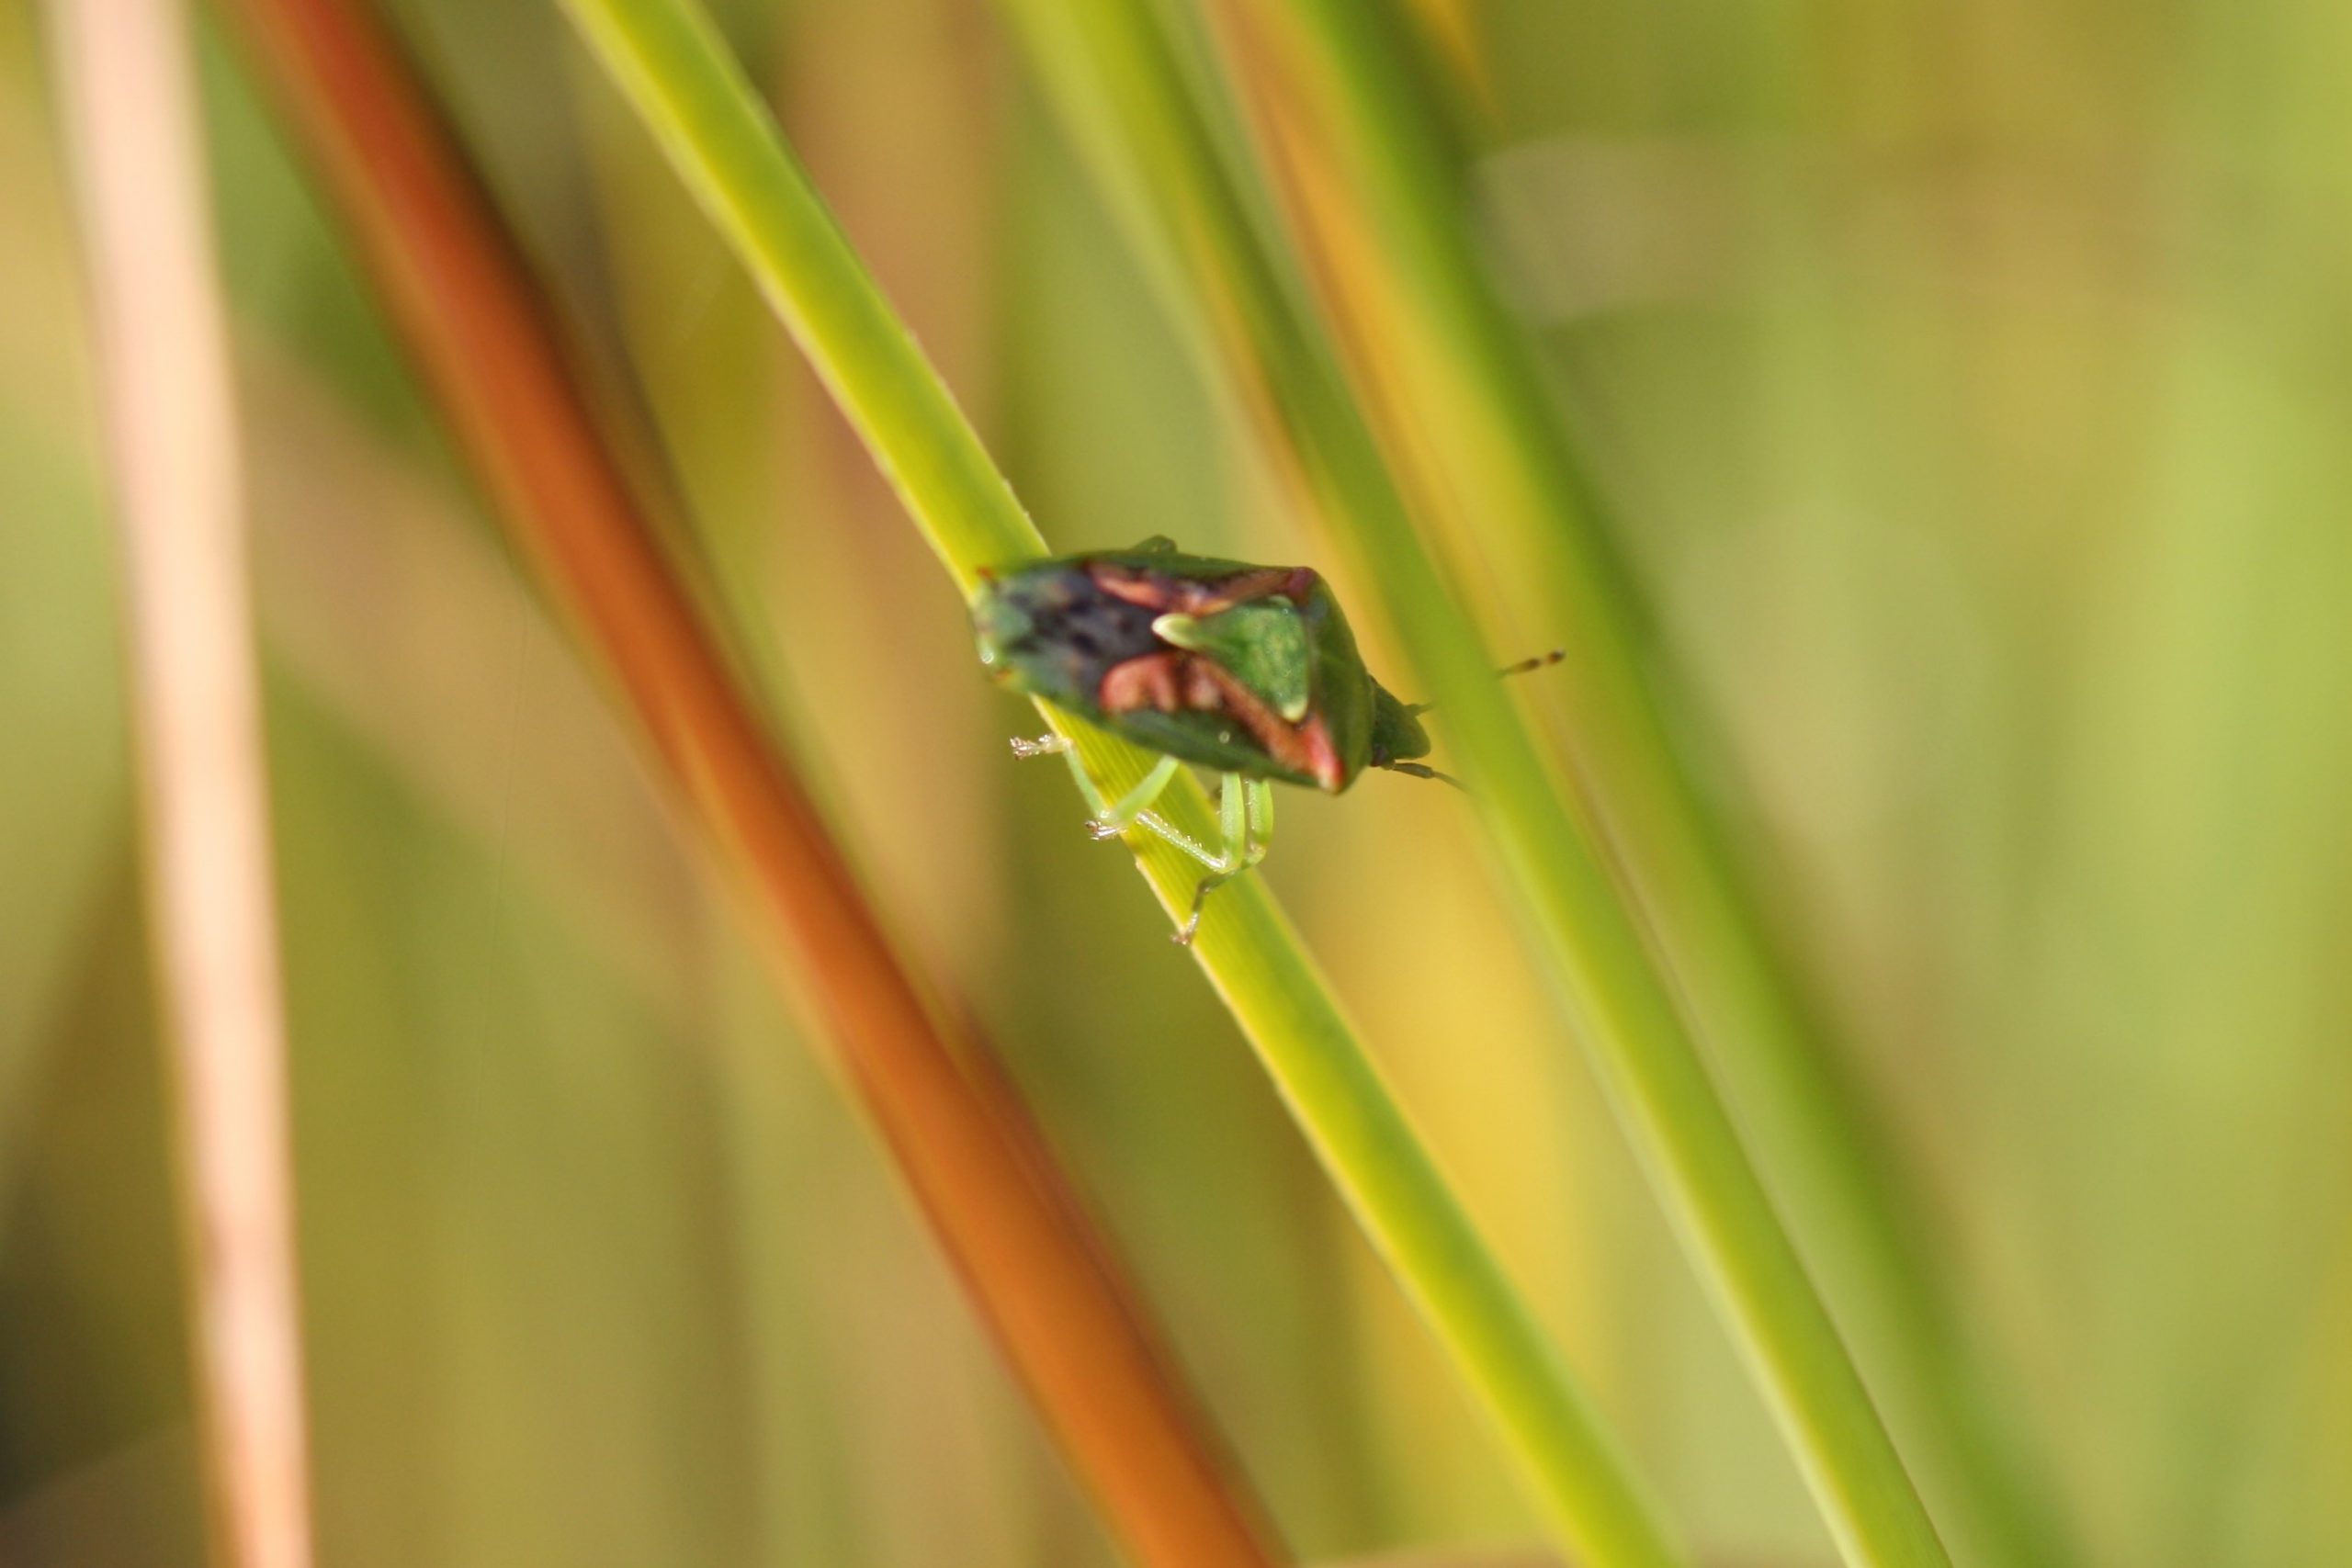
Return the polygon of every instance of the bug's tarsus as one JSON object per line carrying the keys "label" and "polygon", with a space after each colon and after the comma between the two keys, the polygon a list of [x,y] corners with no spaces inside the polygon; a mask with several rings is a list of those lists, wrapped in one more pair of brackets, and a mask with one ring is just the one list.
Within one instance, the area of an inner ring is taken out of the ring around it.
{"label": "bug's tarsus", "polygon": [[1205,877],[1197,885],[1187,919],[1176,931],[1172,932],[1170,940],[1179,946],[1187,947],[1192,945],[1200,925],[1208,895],[1249,866],[1245,865],[1235,871]]}
{"label": "bug's tarsus", "polygon": [[1194,901],[1187,919],[1170,937],[1171,942],[1181,947],[1191,947],[1200,924],[1206,892],[1215,885],[1211,882],[1204,882],[1196,891]]}

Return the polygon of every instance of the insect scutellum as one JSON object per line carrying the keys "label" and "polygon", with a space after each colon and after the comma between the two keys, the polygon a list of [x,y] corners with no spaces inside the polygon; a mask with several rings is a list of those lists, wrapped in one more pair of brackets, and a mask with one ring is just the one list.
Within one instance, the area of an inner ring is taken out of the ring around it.
{"label": "insect scutellum", "polygon": [[[1059,736],[1012,741],[1016,756],[1066,754],[1092,812],[1089,831],[1104,840],[1139,827],[1186,852],[1205,869],[1175,941],[1190,943],[1209,892],[1260,863],[1272,836],[1272,783],[1283,782],[1340,794],[1371,768],[1457,783],[1419,760],[1432,750],[1418,716],[1429,705],[1406,705],[1370,676],[1331,590],[1312,569],[1271,567],[1182,554],[1157,536],[1130,549],[1047,558],[985,576],[971,602],[980,660],[999,682],[1160,754],[1159,761],[1132,790],[1107,800]],[[1219,844],[1205,846],[1150,808],[1185,761],[1220,773]],[[1507,675],[1559,661],[1555,652],[1506,669]]]}

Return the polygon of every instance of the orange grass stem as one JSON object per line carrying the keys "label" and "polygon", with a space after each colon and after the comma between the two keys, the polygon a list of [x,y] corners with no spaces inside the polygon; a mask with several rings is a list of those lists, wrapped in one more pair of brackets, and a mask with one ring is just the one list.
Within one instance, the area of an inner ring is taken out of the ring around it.
{"label": "orange grass stem", "polygon": [[799,982],[825,1012],[849,1076],[979,1311],[1067,1454],[1136,1560],[1167,1568],[1270,1564],[1281,1554],[1029,1117],[973,1031],[958,1027],[904,964],[791,765],[762,724],[606,449],[539,290],[405,59],[375,15],[352,0],[229,0],[428,378],[511,528],[600,655],[652,748],[752,895]]}

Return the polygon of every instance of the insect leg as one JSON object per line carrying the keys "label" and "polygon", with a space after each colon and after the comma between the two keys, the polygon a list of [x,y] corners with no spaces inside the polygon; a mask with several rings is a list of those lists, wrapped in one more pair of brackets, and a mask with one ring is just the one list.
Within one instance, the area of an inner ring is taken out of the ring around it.
{"label": "insect leg", "polygon": [[1096,814],[1088,829],[1098,840],[1117,836],[1130,827],[1142,828],[1199,862],[1208,874],[1197,884],[1189,916],[1171,940],[1189,946],[1197,930],[1208,893],[1261,861],[1272,829],[1272,803],[1271,784],[1227,773],[1222,781],[1219,795],[1220,850],[1216,853],[1149,808],[1181,765],[1175,757],[1163,757],[1136,787],[1116,802],[1105,805],[1099,790],[1071,755],[1072,771]]}
{"label": "insect leg", "polygon": [[1220,780],[1219,810],[1223,853],[1215,863],[1200,856],[1212,873],[1197,884],[1188,918],[1170,939],[1180,945],[1189,946],[1197,931],[1206,898],[1216,887],[1256,864],[1264,853],[1262,843],[1252,845],[1253,831],[1261,824],[1271,831],[1271,785],[1265,781],[1245,781],[1240,775],[1228,773]]}
{"label": "insect leg", "polygon": [[1134,825],[1148,830],[1213,871],[1230,870],[1230,857],[1216,853],[1154,811],[1144,811],[1136,818]]}
{"label": "insect leg", "polygon": [[1071,763],[1094,810],[1094,819],[1089,823],[1089,832],[1098,840],[1117,836],[1140,818],[1165,789],[1181,763],[1174,756],[1163,756],[1135,787],[1114,803],[1104,805],[1099,791],[1086,775],[1073,754]]}
{"label": "insect leg", "polygon": [[1249,840],[1248,864],[1254,865],[1264,857],[1272,837],[1274,799],[1272,780],[1251,780],[1247,782]]}
{"label": "insect leg", "polygon": [[1246,852],[1249,835],[1245,782],[1239,775],[1228,773],[1221,776],[1218,801],[1222,845],[1227,861],[1237,863]]}
{"label": "insect leg", "polygon": [[1074,754],[1069,757],[1072,772],[1094,815],[1087,829],[1097,840],[1116,837],[1131,827],[1146,829],[1216,873],[1237,868],[1231,852],[1216,853],[1148,807],[1173,777],[1180,763],[1176,758],[1165,755],[1136,787],[1115,803],[1105,803],[1098,786],[1083,771]]}
{"label": "insect leg", "polygon": [[1053,755],[1063,755],[1092,817],[1088,830],[1098,840],[1115,836],[1139,818],[1148,827],[1205,858],[1204,853],[1146,809],[1162,791],[1179,765],[1176,758],[1164,756],[1135,788],[1114,804],[1107,800],[1079,758],[1073,740],[1065,736],[1050,733],[1033,739],[1016,737],[1009,742],[1017,760]]}

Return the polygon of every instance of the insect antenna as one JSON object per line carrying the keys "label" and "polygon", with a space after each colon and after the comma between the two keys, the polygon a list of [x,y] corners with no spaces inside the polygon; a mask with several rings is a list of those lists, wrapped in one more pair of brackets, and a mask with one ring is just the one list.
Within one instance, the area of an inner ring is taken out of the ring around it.
{"label": "insect antenna", "polygon": [[1565,649],[1555,649],[1526,659],[1502,668],[1496,672],[1498,680],[1533,671],[1565,661]]}
{"label": "insect antenna", "polygon": [[[1496,671],[1496,678],[1502,679],[1531,672],[1562,662],[1566,657],[1564,649],[1555,649],[1544,653],[1531,657],[1504,667]],[[1408,714],[1416,716],[1432,710],[1438,705],[1430,703],[1405,705]]]}
{"label": "insect antenna", "polygon": [[1468,786],[1456,777],[1422,763],[1408,761],[1392,761],[1376,765],[1387,770],[1420,778],[1430,779],[1444,783],[1464,793],[1469,793]]}

